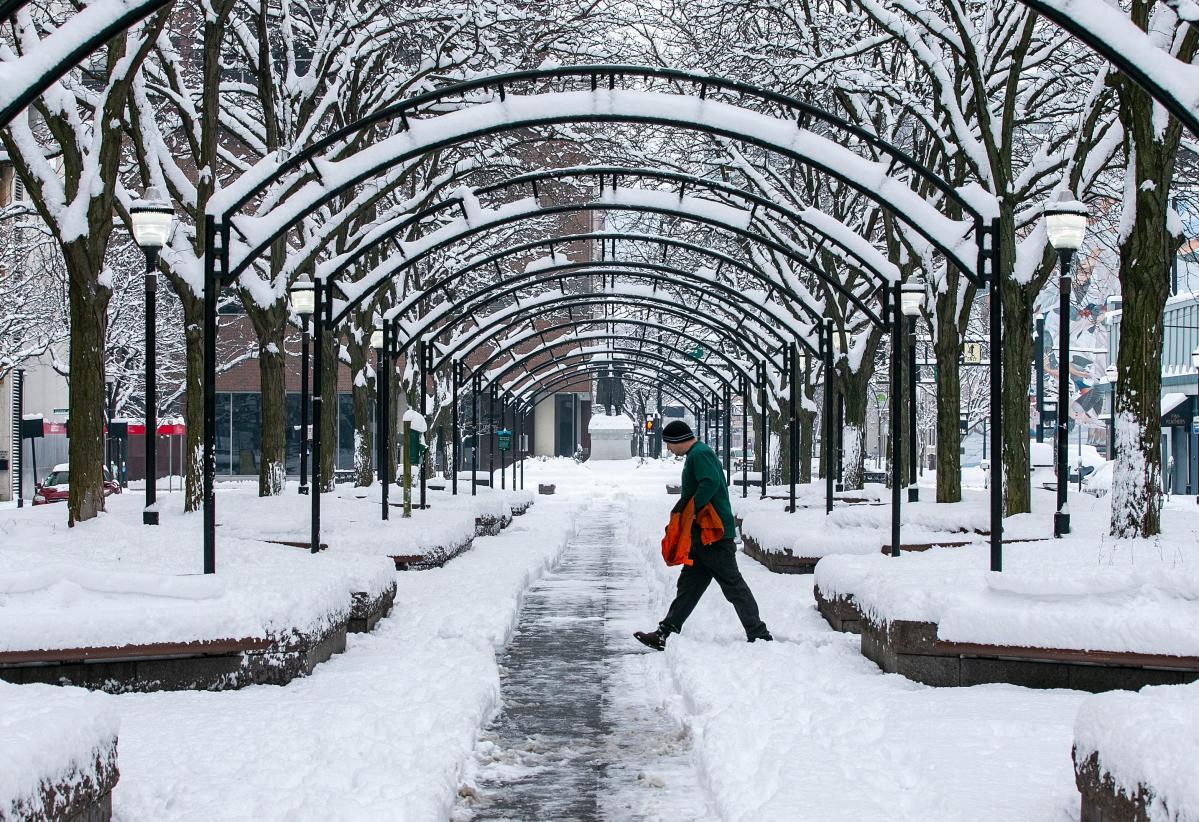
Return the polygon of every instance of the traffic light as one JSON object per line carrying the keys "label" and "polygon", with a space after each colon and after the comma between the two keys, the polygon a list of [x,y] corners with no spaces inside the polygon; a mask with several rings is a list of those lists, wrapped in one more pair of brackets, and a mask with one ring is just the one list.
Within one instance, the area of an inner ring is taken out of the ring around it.
{"label": "traffic light", "polygon": [[656,430],[656,423],[654,415],[647,415],[645,422],[645,434],[654,434]]}

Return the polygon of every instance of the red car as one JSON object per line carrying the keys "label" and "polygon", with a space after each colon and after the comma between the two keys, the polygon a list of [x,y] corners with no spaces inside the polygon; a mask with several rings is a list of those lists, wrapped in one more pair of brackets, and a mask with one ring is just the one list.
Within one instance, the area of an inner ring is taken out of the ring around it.
{"label": "red car", "polygon": [[[68,500],[69,464],[63,463],[55,466],[43,482],[37,484],[32,504],[36,506]],[[112,479],[108,467],[103,467],[103,492],[105,497],[115,494],[120,494],[122,490],[121,486]]]}

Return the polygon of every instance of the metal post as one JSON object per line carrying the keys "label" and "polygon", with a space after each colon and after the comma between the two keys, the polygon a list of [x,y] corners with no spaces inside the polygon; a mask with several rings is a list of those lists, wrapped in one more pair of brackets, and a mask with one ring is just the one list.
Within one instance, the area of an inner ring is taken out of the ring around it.
{"label": "metal post", "polygon": [[309,490],[307,470],[308,466],[308,453],[310,441],[309,434],[309,396],[310,318],[307,314],[302,317],[301,354],[300,441],[300,482],[298,490],[299,494],[308,494]]}
{"label": "metal post", "polygon": [[381,349],[378,366],[377,387],[380,397],[378,434],[379,438],[378,456],[379,462],[378,476],[381,484],[382,520],[388,520],[390,505],[389,500],[391,444],[391,396],[390,392],[392,371],[391,358],[391,349],[393,342],[390,323],[385,320],[382,327],[383,337],[383,345]]}
{"label": "metal post", "polygon": [[769,467],[770,437],[768,418],[767,393],[767,363],[762,363],[759,368],[760,379],[759,388],[761,431],[761,437],[762,447],[758,462],[761,473],[761,498],[765,499],[767,495]]}
{"label": "metal post", "polygon": [[798,439],[798,415],[797,411],[798,395],[798,344],[793,342],[789,347],[787,360],[789,387],[788,455],[789,479],[789,504],[788,511],[795,513],[797,509]]}
{"label": "metal post", "polygon": [[312,428],[313,434],[311,440],[311,522],[310,549],[311,553],[317,553],[320,548],[320,500],[323,489],[321,483],[321,459],[322,439],[321,432],[324,388],[323,345],[325,330],[325,300],[323,279],[315,278],[314,291],[313,336],[315,355],[312,379]]}
{"label": "metal post", "polygon": [[[501,490],[506,490],[507,452],[500,450],[500,464],[501,468],[500,472],[501,486]],[[500,424],[502,428],[506,423],[506,397],[500,397]]]}
{"label": "metal post", "polygon": [[662,417],[662,390],[661,383],[657,382],[656,388],[655,431],[652,442],[654,458],[660,459],[662,455],[662,441],[661,437]]}
{"label": "metal post", "polygon": [[[980,272],[988,267],[984,263],[989,261],[990,307],[990,323],[991,403],[991,438],[992,452],[990,492],[991,509],[990,513],[991,525],[990,543],[991,553],[991,571],[1002,572],[1003,498],[1003,468],[1002,464],[1003,430],[1003,377],[1001,356],[1002,348],[1002,301],[1000,285],[999,219],[991,220],[989,231],[984,233],[978,225],[976,232],[980,240]],[[985,244],[989,238],[989,247]]]}
{"label": "metal post", "polygon": [[832,347],[833,333],[832,319],[826,317],[823,349],[824,359],[823,369],[824,373],[824,409],[823,418],[825,458],[826,514],[830,514],[833,509],[834,490],[833,479],[833,461],[834,457],[833,438],[833,393],[834,389]]}
{"label": "metal post", "polygon": [[1069,308],[1071,288],[1069,268],[1073,251],[1063,250],[1059,252],[1059,360],[1057,434],[1057,509],[1054,519],[1054,536],[1059,538],[1071,532],[1067,501],[1068,487],[1068,426],[1070,401],[1069,344]]}
{"label": "metal post", "polygon": [[[433,353],[433,349],[423,338],[419,343],[419,353],[421,365],[420,376],[420,414],[426,421],[426,437],[428,432],[427,416],[428,410],[428,383],[431,370],[431,360]],[[425,460],[431,458],[431,449],[427,446],[421,455],[418,467],[420,475],[420,507],[423,511],[427,506],[427,484]]]}
{"label": "metal post", "polygon": [[1037,443],[1043,443],[1044,393],[1044,349],[1045,317],[1039,315],[1035,321],[1035,357],[1037,428],[1036,426],[1035,438]]}
{"label": "metal post", "polygon": [[471,378],[472,386],[472,423],[471,484],[471,490],[472,496],[477,495],[477,480],[479,435],[478,416],[479,394],[479,378],[477,374],[472,374]]}
{"label": "metal post", "polygon": [[908,471],[909,475],[908,492],[908,502],[915,502],[919,500],[917,453],[917,388],[918,372],[916,364],[916,317],[908,317],[908,404],[909,408],[908,443]]}
{"label": "metal post", "polygon": [[403,474],[402,488],[403,492],[403,518],[411,518],[411,424],[410,420],[406,419],[402,423],[403,453],[403,460],[402,464]]}
{"label": "metal post", "polygon": [[451,397],[452,436],[451,447],[451,464],[450,469],[452,494],[456,496],[458,492],[458,471],[460,459],[459,445],[460,441],[459,405],[460,377],[461,365],[456,361],[452,361],[451,366],[452,392]]}
{"label": "metal post", "polygon": [[156,267],[159,249],[147,246],[144,250],[146,257],[145,291],[145,440],[146,475],[145,506],[143,513],[143,525],[159,525],[159,518],[156,503],[157,456],[156,331],[156,309],[157,277]]}
{"label": "metal post", "polygon": [[517,482],[518,462],[523,463],[523,455],[521,451],[521,437],[523,426],[523,421],[520,416],[520,407],[514,400],[511,407],[512,421],[512,432],[514,440],[512,451],[512,478],[513,490],[517,489]]}
{"label": "metal post", "polygon": [[[24,439],[21,428],[24,416],[24,379],[25,369],[19,368],[15,370],[14,393],[14,403],[16,411],[12,422],[16,445],[10,463],[17,479],[16,486],[18,508],[24,508],[24,487],[23,478],[24,474],[23,445]],[[34,480],[36,484],[36,468],[34,474]]]}
{"label": "metal post", "polygon": [[900,310],[901,298],[901,286],[896,283],[891,296],[892,332],[890,358],[890,413],[891,463],[890,470],[891,492],[891,557],[900,557],[901,535],[900,530],[901,505],[901,486],[902,478],[901,465],[902,449],[901,442],[902,432],[901,417],[902,373],[901,369],[903,320]]}
{"label": "metal post", "polygon": [[749,442],[748,425],[748,407],[751,396],[751,386],[748,379],[743,375],[741,380],[742,418],[742,472],[743,498],[748,498],[748,446]]}
{"label": "metal post", "polygon": [[724,458],[726,478],[726,486],[731,484],[732,480],[731,446],[732,394],[731,387],[726,384],[724,389],[723,410],[723,431],[722,438],[724,449]]}
{"label": "metal post", "polygon": [[495,385],[493,382],[489,389],[489,400],[488,423],[490,428],[489,445],[489,452],[488,475],[489,480],[488,488],[494,490],[494,470],[495,454],[497,446],[497,441],[495,419],[495,406],[496,394]]}
{"label": "metal post", "polygon": [[204,356],[203,415],[204,419],[203,442],[204,474],[203,481],[203,510],[204,548],[203,569],[205,574],[215,573],[215,424],[216,338],[216,314],[218,295],[216,223],[213,215],[205,215],[204,286]]}

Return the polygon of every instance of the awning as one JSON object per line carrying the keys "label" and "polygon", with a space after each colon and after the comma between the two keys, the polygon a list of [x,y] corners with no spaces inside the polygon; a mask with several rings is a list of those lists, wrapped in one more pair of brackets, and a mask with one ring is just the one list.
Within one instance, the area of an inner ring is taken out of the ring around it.
{"label": "awning", "polygon": [[1161,416],[1165,416],[1176,410],[1180,405],[1188,400],[1188,395],[1181,393],[1167,393],[1162,396],[1161,401]]}

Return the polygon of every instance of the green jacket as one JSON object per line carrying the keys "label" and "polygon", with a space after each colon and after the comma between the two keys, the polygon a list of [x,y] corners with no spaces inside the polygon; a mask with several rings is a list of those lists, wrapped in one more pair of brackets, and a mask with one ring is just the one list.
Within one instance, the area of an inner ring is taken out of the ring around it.
{"label": "green jacket", "polygon": [[704,443],[697,440],[695,444],[687,451],[683,468],[680,491],[682,501],[694,497],[695,508],[697,512],[710,502],[722,520],[726,539],[734,539],[736,532],[736,526],[721,462],[713,450]]}

